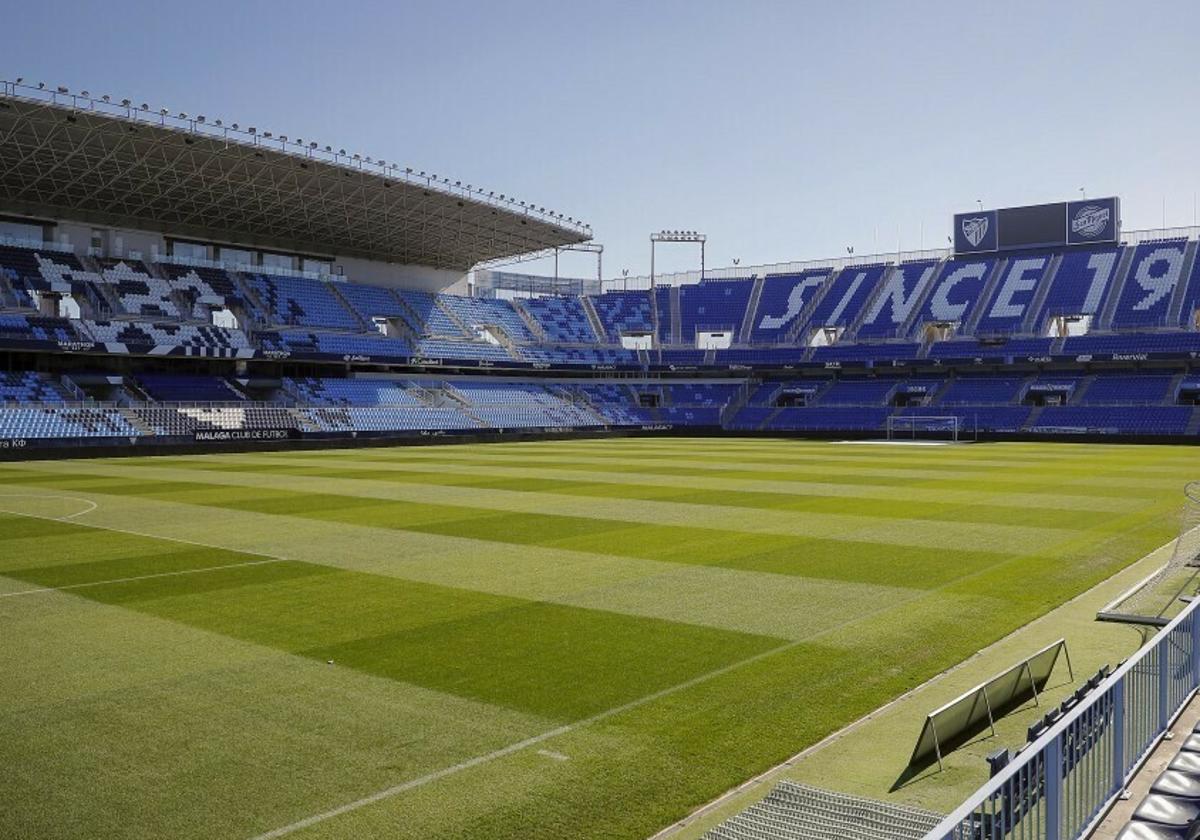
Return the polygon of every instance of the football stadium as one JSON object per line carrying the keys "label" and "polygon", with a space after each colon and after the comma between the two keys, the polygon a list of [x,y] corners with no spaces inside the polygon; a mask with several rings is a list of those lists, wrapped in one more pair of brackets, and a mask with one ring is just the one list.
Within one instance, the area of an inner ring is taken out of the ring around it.
{"label": "football stadium", "polygon": [[715,232],[671,226],[647,230],[645,274],[606,265],[604,233],[570,214],[443,175],[254,124],[16,75],[0,80],[0,765],[0,838],[653,838],[657,840],[1185,840],[1200,832],[1200,230],[1126,224],[1122,191],[1037,193],[1009,202],[946,200],[939,247],[862,248],[771,263],[720,258]]}

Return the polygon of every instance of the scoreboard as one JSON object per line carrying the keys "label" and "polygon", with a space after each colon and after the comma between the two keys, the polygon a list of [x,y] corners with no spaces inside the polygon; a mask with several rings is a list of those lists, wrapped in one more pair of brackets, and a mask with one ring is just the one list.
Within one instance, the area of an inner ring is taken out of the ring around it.
{"label": "scoreboard", "polygon": [[971,254],[1054,246],[1117,242],[1120,225],[1118,197],[1104,198],[978,211],[973,213],[959,213],[954,216],[954,249],[956,254]]}

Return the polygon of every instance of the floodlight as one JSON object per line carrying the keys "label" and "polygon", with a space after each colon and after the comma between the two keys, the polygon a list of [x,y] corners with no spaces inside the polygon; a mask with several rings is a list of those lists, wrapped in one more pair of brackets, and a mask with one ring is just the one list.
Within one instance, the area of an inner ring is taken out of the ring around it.
{"label": "floodlight", "polygon": [[106,94],[101,97],[101,98],[103,102],[108,103],[110,102],[110,96]]}
{"label": "floodlight", "polygon": [[412,174],[413,170],[411,167],[406,167],[405,170],[406,174]]}
{"label": "floodlight", "polygon": [[338,154],[344,156],[348,153],[346,151],[343,147],[341,150],[340,148]]}
{"label": "floodlight", "polygon": [[24,81],[23,77],[17,77],[15,83],[19,85],[20,84]]}
{"label": "floodlight", "polygon": [[263,131],[263,134],[264,138],[268,138],[269,140],[273,136],[272,132],[268,131]]}
{"label": "floodlight", "polygon": [[86,98],[90,98],[90,93],[86,90],[82,91],[80,95]]}
{"label": "floodlight", "polygon": [[196,117],[196,122],[199,124],[204,124],[206,120],[206,118],[202,115],[200,115]]}
{"label": "floodlight", "polygon": [[188,115],[184,112],[180,112],[179,117],[180,119],[184,119],[184,120],[188,119]]}
{"label": "floodlight", "polygon": [[37,86],[39,90],[41,90],[45,88],[45,83],[43,82],[39,82]]}
{"label": "floodlight", "polygon": [[70,90],[66,87],[61,85],[57,87],[57,92],[61,94],[68,94]]}

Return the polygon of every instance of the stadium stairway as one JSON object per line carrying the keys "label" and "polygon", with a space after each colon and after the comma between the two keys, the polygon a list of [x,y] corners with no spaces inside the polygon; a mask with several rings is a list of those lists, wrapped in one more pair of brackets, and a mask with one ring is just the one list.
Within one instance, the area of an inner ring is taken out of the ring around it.
{"label": "stadium stairway", "polygon": [[959,335],[975,335],[979,323],[987,306],[992,300],[996,289],[1002,277],[1006,274],[1009,262],[1009,258],[1002,258],[997,260],[978,297],[967,318],[960,327],[958,331]]}
{"label": "stadium stairway", "polygon": [[360,324],[364,332],[374,332],[375,328],[374,324],[363,317],[358,312],[351,302],[343,295],[339,287],[340,284],[335,282],[328,282],[326,285],[334,297],[350,315],[353,318]]}
{"label": "stadium stairway", "polygon": [[477,338],[472,329],[462,320],[452,307],[443,303],[440,296],[435,296],[434,304],[442,313],[446,315],[455,326],[460,329],[463,335],[472,338]]}
{"label": "stadium stairway", "polygon": [[894,337],[907,340],[915,328],[928,300],[934,293],[947,267],[952,263],[948,260],[943,260],[936,265],[933,272],[923,288],[919,292],[906,319],[898,328]]}
{"label": "stadium stairway", "polygon": [[598,338],[599,343],[608,343],[607,332],[601,319],[593,304],[591,296],[585,295],[580,297],[582,306],[591,328]]}
{"label": "stadium stairway", "polygon": [[748,344],[753,330],[755,317],[761,296],[766,276],[756,276],[753,280],[753,285],[743,320],[736,339],[739,344]]}
{"label": "stadium stairway", "polygon": [[1187,426],[1185,434],[1189,437],[1194,437],[1200,433],[1200,406],[1195,406],[1193,410]]}
{"label": "stadium stairway", "polygon": [[1037,427],[1040,416],[1044,410],[1044,406],[1035,406],[1027,418],[1023,427],[1023,430],[1028,431]]}
{"label": "stadium stairway", "polygon": [[1179,281],[1174,288],[1170,305],[1168,309],[1167,324],[1176,325],[1181,323],[1182,308],[1188,293],[1188,279],[1192,276],[1198,245],[1197,241],[1189,240],[1185,247]]}
{"label": "stadium stairway", "polygon": [[1109,330],[1120,300],[1133,258],[1137,249],[1133,246],[1125,246],[1109,286],[1103,308],[1097,321],[1092,327],[1093,330]]}
{"label": "stadium stairway", "polygon": [[741,384],[733,396],[721,410],[720,419],[722,426],[727,426],[741,409],[748,403],[750,397],[760,384],[760,379],[748,379]]}
{"label": "stadium stairway", "polygon": [[1079,405],[1083,404],[1083,398],[1090,387],[1096,380],[1096,376],[1093,374],[1079,378],[1079,384],[1074,390],[1067,404],[1072,405]]}
{"label": "stadium stairway", "polygon": [[703,840],[830,840],[919,840],[937,827],[943,817],[933,812],[824,790],[783,780],[761,801],[703,834]]}
{"label": "stadium stairway", "polygon": [[134,410],[126,407],[122,407],[117,410],[121,417],[141,435],[146,436],[152,436],[156,434],[154,427],[149,424]]}
{"label": "stadium stairway", "polygon": [[[513,298],[512,303],[513,307],[525,325],[538,341],[544,343],[548,342],[547,334],[539,322],[531,314],[519,298]],[[596,334],[603,335],[603,331]]]}
{"label": "stadium stairway", "polygon": [[1039,322],[1045,302],[1054,283],[1063,260],[1063,253],[1055,252],[1044,273],[1042,281],[1038,286],[1031,300],[1026,314],[1018,333],[1023,334],[1033,334],[1037,332],[1040,326]]}
{"label": "stadium stairway", "polygon": [[669,293],[670,317],[670,332],[672,345],[678,345],[682,343],[681,328],[681,308],[680,304],[681,292],[681,286],[672,286]]}
{"label": "stadium stairway", "polygon": [[878,299],[883,293],[893,273],[897,270],[898,266],[893,265],[887,268],[858,310],[848,322],[840,340],[850,342],[857,340],[857,335],[868,313],[876,303]]}

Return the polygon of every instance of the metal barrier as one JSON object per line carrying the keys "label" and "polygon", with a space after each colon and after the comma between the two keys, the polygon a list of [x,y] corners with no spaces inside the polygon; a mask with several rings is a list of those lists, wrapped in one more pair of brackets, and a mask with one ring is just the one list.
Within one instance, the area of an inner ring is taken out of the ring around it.
{"label": "metal barrier", "polygon": [[1078,840],[1089,833],[1193,695],[1200,681],[1200,602],[1196,600],[1092,692],[925,837],[930,840]]}

